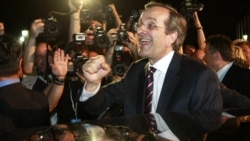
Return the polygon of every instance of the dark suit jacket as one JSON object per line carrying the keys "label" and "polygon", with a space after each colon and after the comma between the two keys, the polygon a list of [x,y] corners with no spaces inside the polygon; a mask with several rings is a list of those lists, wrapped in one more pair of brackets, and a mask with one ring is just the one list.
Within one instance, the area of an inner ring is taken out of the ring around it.
{"label": "dark suit jacket", "polygon": [[[157,113],[163,113],[173,111],[177,111],[198,110],[202,109],[205,110],[209,110],[222,111],[222,98],[221,98],[219,81],[216,74],[212,70],[208,68],[204,65],[196,61],[176,53],[175,53],[171,62],[168,69],[160,96],[157,108]],[[97,111],[101,112],[115,102],[119,103],[124,105],[124,115],[131,115],[142,114],[144,113],[145,97],[145,73],[147,67],[148,61],[147,59],[143,59],[135,62],[131,65],[124,77],[121,81],[110,84],[105,86],[94,96],[90,98],[84,102],[86,110],[93,112],[93,111]]]}
{"label": "dark suit jacket", "polygon": [[42,93],[41,92],[37,92],[26,89],[21,83],[15,83],[0,88],[0,117],[1,121],[0,128],[0,135],[2,135],[9,132],[12,132],[17,129],[32,128],[34,127],[45,126],[49,125],[49,106],[47,97]]}
{"label": "dark suit jacket", "polygon": [[223,108],[227,110],[230,109],[237,109],[246,108],[250,109],[250,99],[247,97],[239,93],[235,90],[229,89],[222,83],[221,84],[221,93],[223,101]]}
{"label": "dark suit jacket", "polygon": [[233,64],[226,74],[222,81],[222,83],[230,89],[235,90],[241,94],[242,94],[250,98],[250,70],[243,68],[240,67],[234,64]]}

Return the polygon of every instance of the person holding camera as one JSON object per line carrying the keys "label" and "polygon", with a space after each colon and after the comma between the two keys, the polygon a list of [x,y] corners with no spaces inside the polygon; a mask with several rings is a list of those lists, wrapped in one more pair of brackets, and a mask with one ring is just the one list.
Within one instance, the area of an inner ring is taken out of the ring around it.
{"label": "person holding camera", "polygon": [[[23,85],[30,89],[35,90],[42,91],[48,96],[50,104],[50,111],[53,111],[56,106],[58,102],[58,100],[62,92],[64,87],[65,86],[60,83],[63,83],[67,72],[67,64],[62,68],[56,72],[53,71],[49,65],[54,61],[52,60],[54,51],[53,50],[53,46],[48,43],[47,40],[39,33],[43,33],[44,27],[44,23],[42,19],[38,19],[34,20],[31,26],[30,33],[29,31],[30,35],[27,44],[24,49],[24,58],[23,67],[25,76],[22,81]],[[58,83],[51,83],[55,78]],[[59,75],[59,77],[55,76]]]}
{"label": "person holding camera", "polygon": [[[65,84],[67,80],[68,67],[68,63],[63,65],[65,65],[63,70],[60,70],[61,77],[55,77],[57,74],[54,73],[52,69],[48,64],[52,61],[52,55],[54,50],[59,47],[53,45],[49,42],[51,38],[46,36],[45,29],[46,28],[45,23],[43,19],[35,19],[31,25],[29,37],[26,47],[24,49],[24,72],[26,76],[22,82],[27,88],[44,92],[48,97],[50,105],[51,119],[51,124],[56,124],[58,121],[56,109],[65,90],[64,91]],[[79,16],[80,12],[79,8],[84,4],[80,3],[79,7],[75,7],[71,0],[68,1],[71,13],[70,18],[70,22],[69,34],[75,32],[79,32],[80,28],[77,26],[79,21],[75,19]],[[73,113],[72,116],[76,116]],[[70,123],[70,120],[66,121]]]}

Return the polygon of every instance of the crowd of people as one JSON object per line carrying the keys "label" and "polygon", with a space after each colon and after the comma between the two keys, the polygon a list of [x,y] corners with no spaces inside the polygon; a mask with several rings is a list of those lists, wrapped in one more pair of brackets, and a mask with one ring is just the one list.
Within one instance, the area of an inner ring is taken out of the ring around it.
{"label": "crowd of people", "polygon": [[[85,120],[95,120],[106,118],[101,116],[113,105],[119,105],[120,111],[112,116],[129,116],[145,114],[152,114],[156,120],[156,130],[149,131],[153,134],[167,139],[176,140],[182,139],[169,129],[166,119],[161,114],[172,112],[205,110],[216,113],[208,122],[219,123],[214,125],[212,129],[205,131],[207,133],[219,128],[229,119],[239,115],[231,115],[227,113],[230,109],[245,108],[250,108],[250,53],[250,42],[243,40],[232,40],[224,34],[215,34],[206,38],[196,10],[193,14],[194,25],[197,30],[197,39],[198,47],[184,44],[188,31],[187,21],[177,10],[169,5],[152,1],[146,4],[144,9],[137,22],[136,31],[129,31],[120,17],[118,11],[113,3],[107,5],[112,13],[114,20],[111,27],[105,18],[93,17],[88,23],[86,29],[82,28],[81,11],[85,5],[84,1],[80,1],[76,4],[72,0],[68,0],[69,12],[69,35],[66,47],[57,44],[44,34],[45,24],[43,19],[35,19],[31,24],[28,41],[24,47],[12,36],[4,32],[4,22],[0,22],[0,123],[0,139],[8,138],[11,134],[21,129],[34,128],[44,126],[53,126],[68,123],[79,123]],[[146,76],[152,67],[155,71],[152,76],[154,81],[148,84]],[[148,87],[152,88],[148,96]],[[198,119],[196,124],[202,126]]]}

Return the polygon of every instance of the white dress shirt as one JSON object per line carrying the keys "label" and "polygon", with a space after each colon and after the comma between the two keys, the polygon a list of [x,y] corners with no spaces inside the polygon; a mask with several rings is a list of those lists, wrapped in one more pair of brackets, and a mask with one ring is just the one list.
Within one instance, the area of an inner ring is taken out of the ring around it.
{"label": "white dress shirt", "polygon": [[[149,64],[149,67],[154,67],[156,70],[153,76],[154,80],[153,87],[153,94],[152,113],[155,113],[156,111],[159,99],[162,88],[168,68],[174,54],[174,51],[172,51],[164,57],[158,61],[153,65]],[[158,130],[162,132],[157,135],[167,139],[168,139],[172,141],[179,141],[179,140],[169,128],[167,124],[158,113],[154,114],[155,117]],[[90,92],[86,91],[85,86],[84,87],[82,93],[80,97],[80,101],[85,101],[92,96],[97,93],[100,88],[100,84],[98,88],[94,92]]]}
{"label": "white dress shirt", "polygon": [[233,62],[231,62],[229,63],[216,72],[218,77],[220,81],[221,82],[224,78],[226,74],[230,68],[232,66]]}

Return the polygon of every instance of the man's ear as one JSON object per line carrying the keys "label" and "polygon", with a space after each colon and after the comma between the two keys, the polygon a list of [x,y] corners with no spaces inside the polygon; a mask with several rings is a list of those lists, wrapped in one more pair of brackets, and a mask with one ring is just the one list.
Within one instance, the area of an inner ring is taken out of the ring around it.
{"label": "man's ear", "polygon": [[175,32],[168,34],[166,37],[166,42],[167,46],[169,46],[175,42],[177,38],[178,34],[177,32]]}
{"label": "man's ear", "polygon": [[215,57],[215,60],[221,60],[221,58],[222,58],[220,53],[217,51],[212,55]]}

